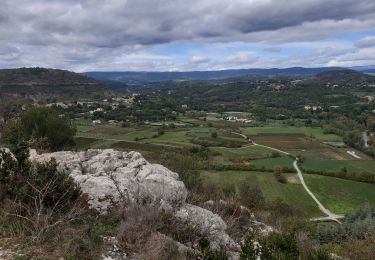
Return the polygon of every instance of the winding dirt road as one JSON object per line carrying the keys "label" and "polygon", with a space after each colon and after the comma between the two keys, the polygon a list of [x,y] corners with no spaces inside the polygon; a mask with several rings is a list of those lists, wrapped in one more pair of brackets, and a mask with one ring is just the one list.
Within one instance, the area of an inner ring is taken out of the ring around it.
{"label": "winding dirt road", "polygon": [[272,147],[258,144],[251,140],[245,135],[240,133],[234,132],[230,133],[238,135],[247,140],[255,146],[257,146],[273,150],[289,156],[293,156],[296,160],[292,163],[295,170],[296,170],[300,181],[306,191],[318,206],[321,211],[327,216],[324,217],[312,218],[309,220],[316,221],[334,221],[341,224],[342,223],[338,220],[344,218],[344,216],[342,215],[338,215],[333,213],[323,205],[309,188],[306,184],[301,170],[300,169],[298,165],[298,158],[285,151]]}

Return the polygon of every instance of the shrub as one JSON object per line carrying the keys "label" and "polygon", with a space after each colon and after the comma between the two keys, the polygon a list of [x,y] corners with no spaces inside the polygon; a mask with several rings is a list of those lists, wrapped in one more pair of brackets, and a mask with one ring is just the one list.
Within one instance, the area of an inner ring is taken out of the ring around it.
{"label": "shrub", "polygon": [[284,173],[287,171],[287,168],[282,166],[274,166],[273,169],[274,176],[278,182],[283,183],[287,183],[287,180],[283,174]]}
{"label": "shrub", "polygon": [[212,138],[217,138],[218,136],[217,132],[212,132],[211,135]]}
{"label": "shrub", "polygon": [[297,242],[293,234],[274,234],[270,237],[266,238],[262,238],[257,241],[253,234],[249,234],[245,239],[241,247],[240,259],[245,260],[252,260],[259,259],[259,255],[263,259],[289,259],[287,260],[299,259],[299,251],[298,247]]}
{"label": "shrub", "polygon": [[80,195],[80,190],[71,177],[66,173],[58,171],[56,162],[52,161],[42,164],[37,163],[33,164],[26,160],[21,163],[23,158],[16,158],[2,149],[0,155],[0,202],[3,206],[0,210],[0,217],[7,232],[31,236],[33,240],[41,241],[44,236],[61,225],[75,218],[79,209],[75,207],[77,199]]}
{"label": "shrub", "polygon": [[23,114],[18,118],[14,118],[8,121],[4,129],[4,141],[12,151],[22,143],[22,142],[27,141],[31,147],[43,150],[50,150],[54,151],[71,148],[75,145],[74,136],[76,132],[76,128],[72,125],[68,119],[59,117],[56,111],[48,108],[39,107],[33,108]]}
{"label": "shrub", "polygon": [[340,242],[344,240],[349,237],[360,240],[365,240],[368,234],[374,234],[375,230],[375,208],[368,206],[364,206],[354,211],[346,216],[341,225],[336,226],[326,225],[322,224],[318,226],[317,235],[318,240],[322,243],[336,242]]}
{"label": "shrub", "polygon": [[259,243],[255,240],[255,238],[254,234],[250,233],[245,237],[244,241],[241,246],[241,250],[240,257],[241,260],[255,260],[259,259],[259,256],[261,256],[261,247]]}

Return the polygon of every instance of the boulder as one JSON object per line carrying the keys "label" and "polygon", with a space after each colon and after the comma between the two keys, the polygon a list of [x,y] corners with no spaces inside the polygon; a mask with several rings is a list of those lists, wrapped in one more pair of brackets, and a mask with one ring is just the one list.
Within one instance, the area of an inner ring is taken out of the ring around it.
{"label": "boulder", "polygon": [[37,154],[34,149],[30,153],[30,160],[37,162],[46,162],[54,158],[58,164],[60,170],[67,171],[80,187],[83,194],[87,195],[89,207],[103,214],[107,213],[110,207],[122,201],[130,200],[135,201],[146,201],[152,203],[160,203],[165,206],[180,205],[184,203],[187,195],[187,190],[183,182],[179,180],[179,175],[160,165],[148,163],[138,152],[121,152],[110,149],[104,150],[90,150],[83,152],[60,152],[45,154]]}
{"label": "boulder", "polygon": [[30,153],[30,160],[36,162],[46,162],[54,158],[58,164],[59,169],[69,172],[70,175],[81,188],[90,208],[95,210],[101,214],[105,214],[115,204],[122,202],[154,203],[172,211],[177,220],[187,225],[191,225],[208,238],[211,243],[211,247],[216,249],[223,247],[232,252],[239,251],[239,245],[230,238],[226,231],[227,226],[221,217],[208,210],[186,203],[187,190],[183,182],[180,181],[178,174],[158,164],[152,164],[145,160],[139,152],[121,152],[110,149],[105,150],[90,150],[83,152],[59,152],[47,154],[37,154],[33,149]]}

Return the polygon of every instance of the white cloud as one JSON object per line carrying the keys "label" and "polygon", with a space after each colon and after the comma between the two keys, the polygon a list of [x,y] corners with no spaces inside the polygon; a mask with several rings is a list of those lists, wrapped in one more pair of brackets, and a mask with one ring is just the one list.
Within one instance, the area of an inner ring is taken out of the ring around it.
{"label": "white cloud", "polygon": [[236,54],[229,56],[225,59],[226,62],[232,64],[250,64],[256,62],[259,58],[256,54],[247,52],[240,52]]}
{"label": "white cloud", "polygon": [[191,57],[190,62],[196,64],[205,63],[210,61],[211,60],[207,57],[205,56],[195,55]]}

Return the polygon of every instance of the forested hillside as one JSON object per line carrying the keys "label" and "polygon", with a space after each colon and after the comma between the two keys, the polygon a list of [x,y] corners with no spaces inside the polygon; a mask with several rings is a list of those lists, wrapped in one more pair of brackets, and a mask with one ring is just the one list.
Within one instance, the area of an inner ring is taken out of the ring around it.
{"label": "forested hillside", "polygon": [[31,97],[38,100],[49,98],[64,98],[91,97],[97,95],[102,95],[111,91],[102,84],[93,79],[81,75],[73,72],[63,70],[39,68],[20,68],[18,69],[8,69],[0,70],[0,93],[5,94],[9,94],[19,96],[24,96]]}

